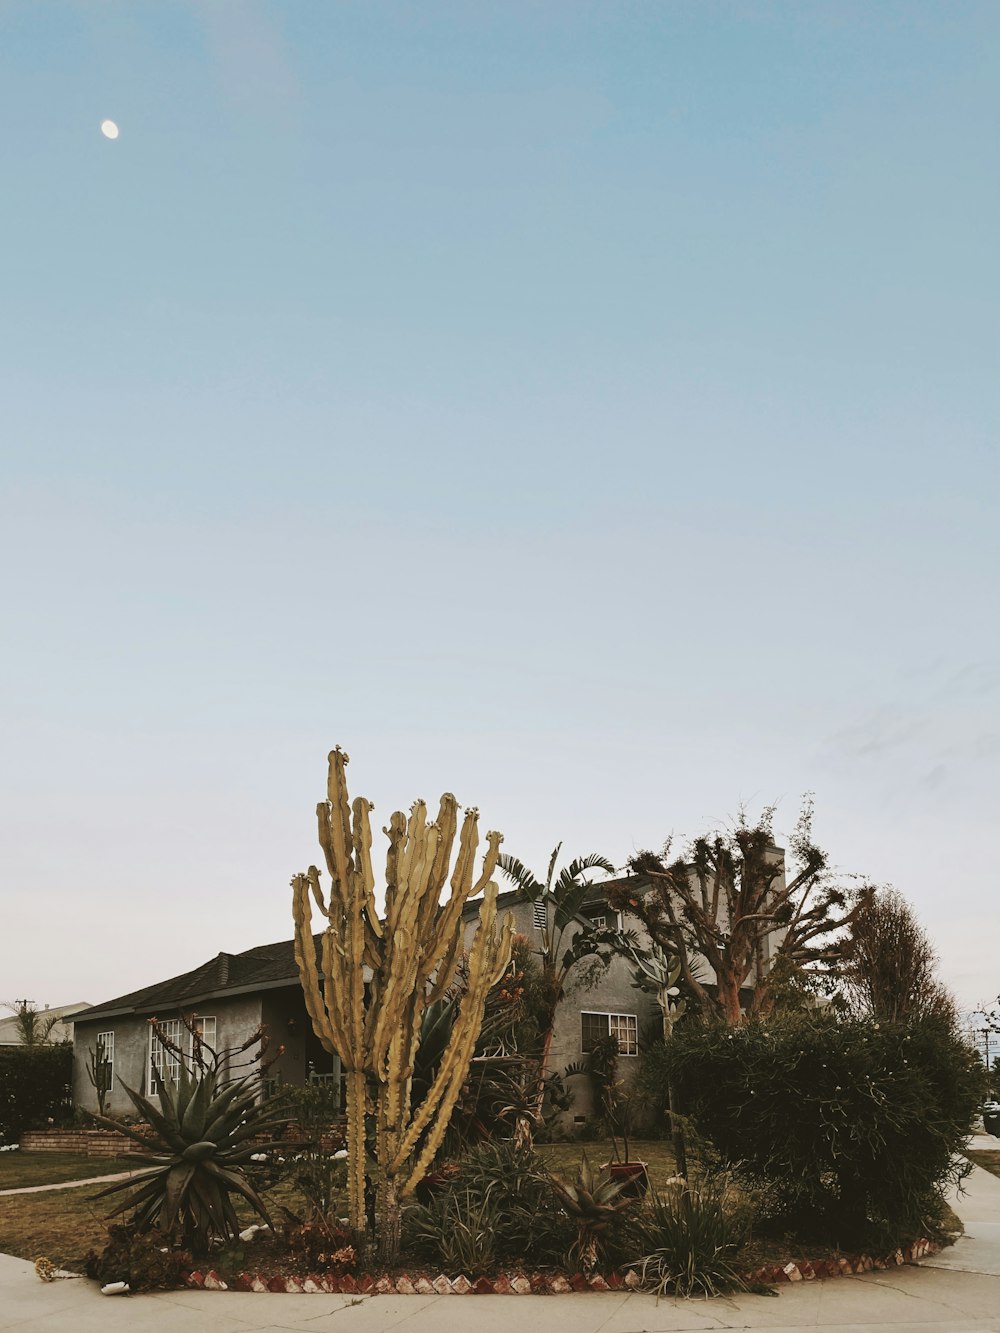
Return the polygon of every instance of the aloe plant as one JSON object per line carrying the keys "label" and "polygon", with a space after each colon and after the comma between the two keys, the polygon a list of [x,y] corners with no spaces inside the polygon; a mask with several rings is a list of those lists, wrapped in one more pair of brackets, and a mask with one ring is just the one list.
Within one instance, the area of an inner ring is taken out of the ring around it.
{"label": "aloe plant", "polygon": [[265,1204],[250,1184],[242,1169],[255,1150],[254,1139],[288,1120],[258,1102],[259,1078],[254,1074],[226,1083],[218,1069],[191,1071],[181,1062],[177,1081],[164,1081],[157,1070],[152,1071],[160,1108],[122,1083],[139,1116],[154,1130],[152,1136],[98,1114],[93,1119],[130,1137],[147,1149],[138,1159],[150,1168],[98,1192],[97,1199],[125,1190],[131,1191],[109,1218],[134,1209],[133,1223],[141,1233],[155,1228],[167,1236],[180,1236],[193,1253],[206,1254],[213,1238],[235,1239],[240,1228],[231,1196],[241,1195],[269,1225],[270,1221]]}
{"label": "aloe plant", "polygon": [[584,1152],[574,1181],[554,1173],[550,1175],[550,1182],[561,1205],[576,1225],[577,1235],[569,1256],[571,1261],[578,1261],[582,1272],[589,1274],[596,1267],[604,1236],[614,1221],[617,1213],[630,1204],[630,1198],[621,1196],[627,1182],[597,1178]]}

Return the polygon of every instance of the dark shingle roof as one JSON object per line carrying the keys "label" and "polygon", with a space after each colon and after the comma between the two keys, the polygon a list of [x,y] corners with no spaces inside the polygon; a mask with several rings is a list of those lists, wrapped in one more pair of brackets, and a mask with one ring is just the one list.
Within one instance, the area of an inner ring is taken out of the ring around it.
{"label": "dark shingle roof", "polygon": [[251,948],[239,954],[219,953],[216,957],[188,972],[102,1003],[74,1016],[74,1022],[85,1022],[114,1013],[155,1013],[157,1009],[175,1008],[224,993],[275,987],[282,984],[299,985],[299,978],[292,939]]}

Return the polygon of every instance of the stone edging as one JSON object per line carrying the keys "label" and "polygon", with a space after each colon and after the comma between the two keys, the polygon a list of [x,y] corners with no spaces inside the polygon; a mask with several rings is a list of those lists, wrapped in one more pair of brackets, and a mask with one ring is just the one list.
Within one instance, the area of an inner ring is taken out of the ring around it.
{"label": "stone edging", "polygon": [[[195,1289],[295,1294],[319,1292],[329,1294],[374,1295],[390,1294],[407,1295],[563,1294],[567,1292],[641,1290],[639,1274],[631,1269],[624,1273],[615,1271],[603,1276],[515,1273],[471,1279],[463,1274],[451,1279],[442,1274],[432,1279],[425,1274],[375,1277],[369,1274],[354,1275],[263,1276],[245,1271],[227,1282],[214,1270],[189,1272],[184,1278],[184,1286]],[[863,1255],[824,1260],[806,1260],[765,1266],[742,1275],[749,1284],[770,1284],[854,1275],[911,1263],[939,1250],[941,1246],[923,1237],[886,1257]]]}

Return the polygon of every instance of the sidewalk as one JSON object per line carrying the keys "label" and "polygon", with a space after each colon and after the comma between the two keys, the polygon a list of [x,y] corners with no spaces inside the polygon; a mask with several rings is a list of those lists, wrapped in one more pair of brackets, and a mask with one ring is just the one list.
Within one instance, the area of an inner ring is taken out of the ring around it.
{"label": "sidewalk", "polygon": [[384,1333],[388,1330],[416,1333],[509,1333],[512,1328],[541,1329],[553,1333],[683,1333],[688,1330],[766,1329],[773,1333],[868,1333],[887,1328],[903,1333],[1000,1333],[1000,1181],[977,1166],[956,1204],[970,1234],[945,1253],[921,1264],[853,1277],[783,1286],[778,1297],[744,1296],[707,1302],[662,1300],[630,1293],[592,1293],[558,1296],[366,1297],[185,1291],[116,1298],[102,1298],[96,1285],[81,1279],[41,1284],[29,1262],[0,1255],[0,1329],[5,1333],[258,1333]]}
{"label": "sidewalk", "polygon": [[129,1178],[142,1168],[138,1165],[135,1170],[48,1184],[22,1187],[0,1190],[0,1197],[69,1189],[125,1179]]}

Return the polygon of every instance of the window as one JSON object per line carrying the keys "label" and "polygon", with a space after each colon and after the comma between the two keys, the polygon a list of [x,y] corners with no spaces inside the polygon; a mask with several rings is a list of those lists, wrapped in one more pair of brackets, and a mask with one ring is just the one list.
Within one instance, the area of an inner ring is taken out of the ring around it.
{"label": "window", "polygon": [[[151,1024],[150,1029],[150,1091],[156,1092],[156,1080],[153,1071],[164,1081],[174,1081],[179,1077],[180,1063],[178,1054],[164,1045]],[[179,1019],[159,1020],[157,1026],[164,1036],[177,1047],[182,1047],[182,1025]]]}
{"label": "window", "polygon": [[586,906],[582,909],[582,913],[594,927],[599,929],[620,930],[622,926],[621,914],[613,910],[605,904],[595,904],[591,906]]}
{"label": "window", "polygon": [[534,902],[533,907],[533,924],[536,929],[544,930],[546,926],[546,904],[544,895]]}
{"label": "window", "polygon": [[611,1036],[617,1037],[620,1056],[638,1056],[637,1016],[633,1014],[619,1014],[584,1012],[581,1015],[581,1041],[583,1053],[589,1053],[597,1040]]}
{"label": "window", "polygon": [[114,1031],[105,1031],[97,1034],[96,1043],[96,1073],[98,1080],[98,1090],[102,1092],[110,1092],[113,1087],[114,1045]]}

